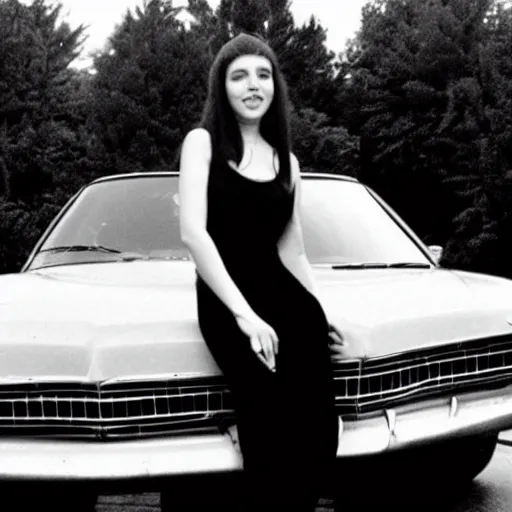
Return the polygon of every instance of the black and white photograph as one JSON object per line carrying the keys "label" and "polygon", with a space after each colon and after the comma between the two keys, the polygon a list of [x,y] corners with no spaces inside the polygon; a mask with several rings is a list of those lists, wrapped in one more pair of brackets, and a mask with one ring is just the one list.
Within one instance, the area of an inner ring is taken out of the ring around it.
{"label": "black and white photograph", "polygon": [[17,512],[506,512],[512,511],[512,0],[0,0],[0,511]]}

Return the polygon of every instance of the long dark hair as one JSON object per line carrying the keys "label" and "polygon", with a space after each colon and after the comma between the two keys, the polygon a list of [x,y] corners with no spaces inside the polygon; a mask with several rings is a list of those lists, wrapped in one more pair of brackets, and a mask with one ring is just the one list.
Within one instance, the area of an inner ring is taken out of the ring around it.
{"label": "long dark hair", "polygon": [[231,160],[240,165],[243,155],[243,141],[238,123],[234,113],[228,101],[225,84],[225,80],[227,69],[230,63],[238,57],[245,55],[257,55],[265,57],[271,62],[272,66],[274,85],[274,96],[271,104],[261,121],[260,129],[262,137],[275,149],[279,162],[279,174],[278,179],[289,189],[291,184],[290,157],[290,149],[289,106],[287,87],[276,56],[274,52],[264,40],[258,36],[242,33],[231,40],[220,49],[210,69],[208,92],[200,127],[205,128],[210,134],[212,145],[212,158],[220,162],[227,162]]}

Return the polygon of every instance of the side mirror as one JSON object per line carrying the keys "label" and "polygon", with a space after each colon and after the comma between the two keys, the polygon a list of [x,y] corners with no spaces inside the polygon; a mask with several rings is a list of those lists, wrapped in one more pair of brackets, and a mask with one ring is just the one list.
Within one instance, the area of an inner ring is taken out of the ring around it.
{"label": "side mirror", "polygon": [[439,245],[429,245],[428,248],[430,252],[434,258],[437,264],[440,261],[443,253],[443,247]]}

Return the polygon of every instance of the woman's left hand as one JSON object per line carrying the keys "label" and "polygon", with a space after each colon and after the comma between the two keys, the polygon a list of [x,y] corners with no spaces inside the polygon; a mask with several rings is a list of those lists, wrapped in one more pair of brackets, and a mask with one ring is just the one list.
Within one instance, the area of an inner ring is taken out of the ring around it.
{"label": "woman's left hand", "polygon": [[328,333],[330,342],[329,347],[331,354],[331,361],[336,362],[340,361],[346,358],[346,351],[347,343],[340,329],[335,325],[330,322],[328,324]]}

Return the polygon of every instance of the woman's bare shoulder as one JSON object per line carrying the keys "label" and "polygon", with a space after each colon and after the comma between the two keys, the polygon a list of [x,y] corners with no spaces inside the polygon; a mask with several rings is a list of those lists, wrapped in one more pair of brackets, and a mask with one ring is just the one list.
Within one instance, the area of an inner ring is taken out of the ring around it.
{"label": "woman's bare shoulder", "polygon": [[210,135],[207,129],[201,127],[197,127],[192,129],[187,133],[185,137],[185,141],[190,140],[197,142],[201,142],[210,144]]}
{"label": "woman's bare shoulder", "polygon": [[211,153],[211,140],[209,132],[204,128],[198,127],[189,131],[184,138],[182,150],[184,153],[188,153],[205,158],[210,159]]}

